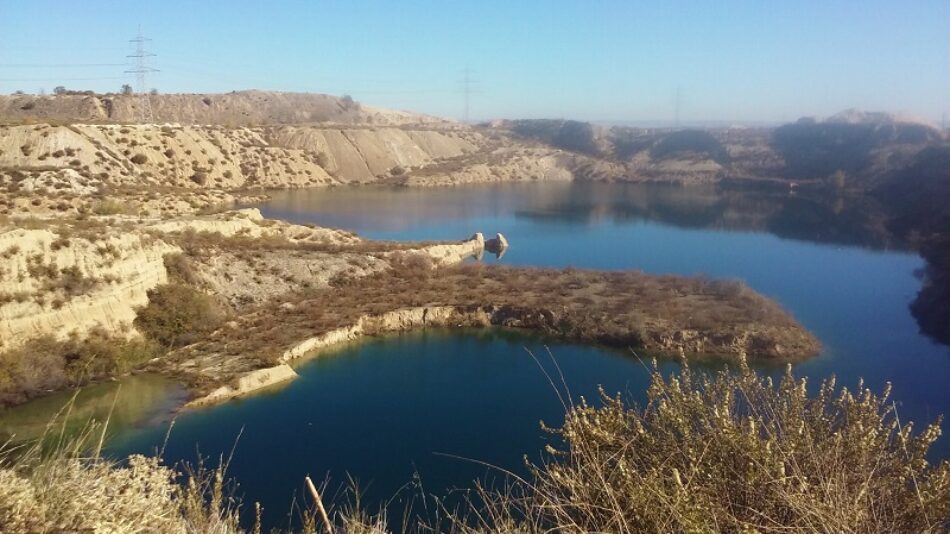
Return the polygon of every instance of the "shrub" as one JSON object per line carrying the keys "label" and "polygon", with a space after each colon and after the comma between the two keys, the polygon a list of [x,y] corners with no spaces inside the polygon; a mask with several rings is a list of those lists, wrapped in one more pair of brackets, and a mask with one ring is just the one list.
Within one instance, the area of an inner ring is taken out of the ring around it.
{"label": "shrub", "polygon": [[151,339],[169,348],[183,346],[194,342],[203,334],[212,332],[222,322],[224,314],[213,298],[189,286],[174,282],[158,286],[148,291],[149,304],[139,310],[134,324],[144,334]]}
{"label": "shrub", "polygon": [[99,285],[100,281],[98,279],[86,276],[77,266],[66,267],[61,269],[58,277],[44,284],[44,288],[51,291],[62,290],[67,296],[72,297],[82,295],[87,293]]}
{"label": "shrub", "polygon": [[92,210],[95,215],[112,215],[121,214],[126,212],[126,206],[120,202],[112,200],[104,200],[95,205]]}
{"label": "shrub", "polygon": [[50,244],[51,250],[56,251],[70,246],[70,241],[71,241],[69,237],[60,235],[54,240]]}
{"label": "shrub", "polygon": [[146,155],[141,153],[136,153],[135,155],[131,157],[131,161],[136,164],[140,165],[145,163],[149,160],[148,159]]}
{"label": "shrub", "polygon": [[164,465],[159,458],[135,455],[120,463],[101,457],[96,444],[107,429],[97,424],[64,439],[58,427],[66,428],[73,421],[56,419],[49,423],[48,432],[29,447],[0,447],[0,524],[5,532],[129,532],[149,531],[156,532],[237,534],[244,531],[240,528],[238,512],[225,485],[224,464],[215,470],[208,470],[200,463],[195,469],[185,466],[184,473]]}
{"label": "shrub", "polygon": [[178,253],[168,254],[164,256],[164,265],[171,280],[193,286],[197,284],[199,280],[192,266],[191,261],[185,254]]}
{"label": "shrub", "polygon": [[124,373],[155,355],[155,346],[147,341],[139,338],[129,339],[116,339],[103,330],[97,328],[81,339],[75,336],[65,340],[57,340],[49,336],[34,339],[17,348],[0,353],[0,406],[21,403],[33,397],[72,385],[78,386],[103,377]]}
{"label": "shrub", "polygon": [[665,379],[655,367],[645,407],[627,408],[619,398],[604,397],[604,407],[595,408],[582,401],[568,413],[564,426],[553,433],[566,445],[562,451],[548,447],[553,459],[533,467],[534,480],[500,494],[486,494],[489,509],[478,516],[495,518],[482,524],[489,532],[512,528],[521,532],[786,532],[942,532],[950,526],[950,462],[933,465],[927,461],[927,451],[940,434],[937,423],[912,436],[910,424],[901,425],[888,398],[889,387],[880,396],[859,385],[855,392],[837,388],[833,378],[822,382],[816,396],[809,397],[804,379],[796,380],[789,370],[777,385],[744,366],[737,372],[722,371],[715,375],[695,374],[685,364],[680,375]]}

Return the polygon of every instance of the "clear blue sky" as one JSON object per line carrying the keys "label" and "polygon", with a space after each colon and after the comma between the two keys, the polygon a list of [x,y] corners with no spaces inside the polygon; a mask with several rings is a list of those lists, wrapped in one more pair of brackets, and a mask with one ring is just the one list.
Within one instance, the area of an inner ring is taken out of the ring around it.
{"label": "clear blue sky", "polygon": [[139,23],[151,41],[157,72],[148,83],[163,92],[221,92],[250,88],[347,94],[366,103],[456,117],[464,113],[460,80],[467,65],[472,71],[480,92],[471,96],[471,118],[559,117],[606,121],[671,120],[679,87],[682,120],[786,121],[805,115],[827,115],[849,107],[908,112],[936,121],[950,108],[950,0],[648,1],[451,1],[190,1],[0,0],[0,92],[51,90],[56,85],[107,92],[131,81],[120,66],[95,66],[124,62]]}

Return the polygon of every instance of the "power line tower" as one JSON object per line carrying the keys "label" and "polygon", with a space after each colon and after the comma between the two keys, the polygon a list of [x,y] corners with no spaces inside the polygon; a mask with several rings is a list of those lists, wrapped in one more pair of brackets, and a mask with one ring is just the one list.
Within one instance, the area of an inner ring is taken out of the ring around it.
{"label": "power line tower", "polygon": [[147,84],[147,74],[154,72],[158,72],[158,70],[149,66],[148,59],[156,55],[146,50],[146,43],[151,42],[151,39],[147,38],[142,34],[141,27],[139,27],[137,37],[128,41],[135,44],[135,52],[126,57],[133,58],[135,62],[134,67],[124,72],[128,73],[135,74],[137,89],[141,99],[140,110],[140,122],[146,123],[153,122],[153,117]]}
{"label": "power line tower", "polygon": [[481,92],[475,88],[479,82],[471,77],[471,69],[466,67],[463,73],[463,77],[460,83],[461,87],[460,91],[464,96],[464,122],[470,122],[470,103],[471,95]]}

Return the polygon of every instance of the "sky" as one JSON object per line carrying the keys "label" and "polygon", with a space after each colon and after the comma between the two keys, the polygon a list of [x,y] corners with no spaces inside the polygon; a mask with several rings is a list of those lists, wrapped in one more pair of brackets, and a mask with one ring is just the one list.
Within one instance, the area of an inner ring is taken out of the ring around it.
{"label": "sky", "polygon": [[848,108],[909,113],[939,123],[945,113],[950,123],[950,0],[758,0],[682,1],[534,0],[330,1],[34,0],[0,0],[0,93],[52,91],[55,86],[113,92],[135,78],[125,73],[138,27],[150,40],[151,65],[160,71],[148,76],[147,85],[165,93],[196,93],[254,89],[348,94],[368,104],[459,118],[465,115],[464,76],[469,69],[469,119],[514,118],[564,118],[607,122],[674,121],[678,110],[681,122],[785,122],[804,116],[826,116]]}

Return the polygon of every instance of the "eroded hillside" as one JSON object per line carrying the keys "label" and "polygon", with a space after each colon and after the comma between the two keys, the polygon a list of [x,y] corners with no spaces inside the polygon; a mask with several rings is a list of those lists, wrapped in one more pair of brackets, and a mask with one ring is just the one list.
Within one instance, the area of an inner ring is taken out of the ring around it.
{"label": "eroded hillside", "polygon": [[0,96],[0,122],[13,123],[23,121],[33,121],[63,123],[127,123],[140,122],[143,117],[142,111],[146,97],[151,108],[151,123],[211,124],[231,127],[294,124],[332,123],[343,125],[368,124],[383,126],[418,124],[437,124],[448,127],[456,123],[427,115],[365,106],[347,97],[310,93],[294,93],[252,90],[218,94],[162,94],[156,95],[96,94],[89,92],[77,92],[59,95],[20,95]]}

